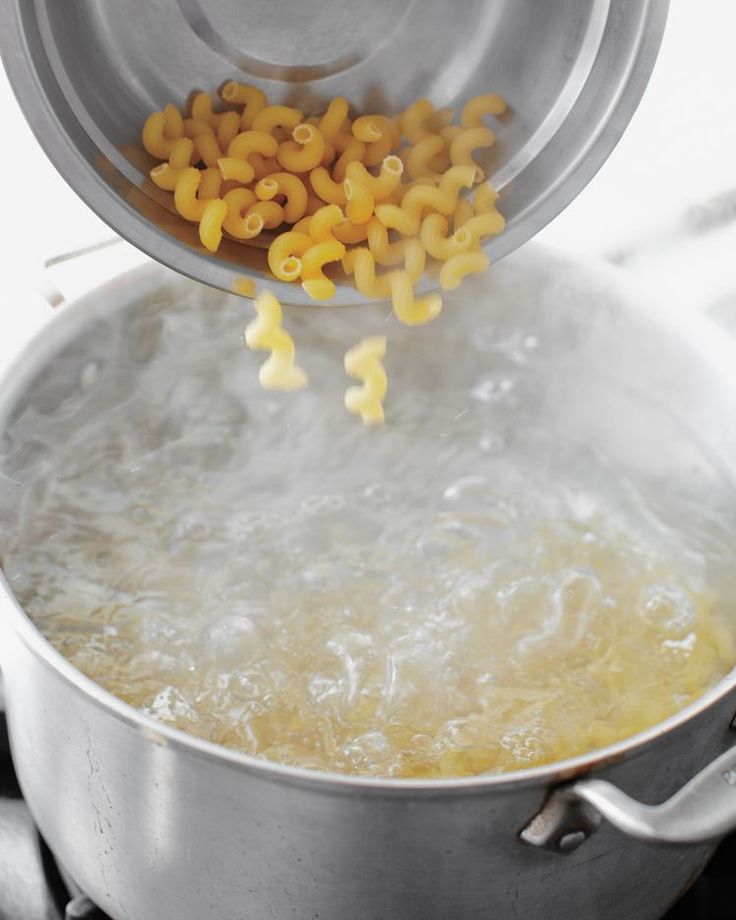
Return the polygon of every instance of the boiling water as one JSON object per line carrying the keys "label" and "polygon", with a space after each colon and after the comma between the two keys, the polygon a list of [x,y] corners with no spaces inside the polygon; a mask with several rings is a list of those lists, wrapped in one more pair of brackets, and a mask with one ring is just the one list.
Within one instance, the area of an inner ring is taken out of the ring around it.
{"label": "boiling water", "polygon": [[[570,402],[584,357],[558,361],[556,336],[565,336],[568,353],[582,355],[588,345],[535,319],[536,313],[480,330],[457,314],[424,331],[390,330],[388,427],[366,431],[342,410],[341,353],[365,332],[382,328],[383,313],[314,312],[287,317],[314,385],[295,397],[264,393],[256,387],[258,357],[242,352],[237,335],[250,314],[247,304],[180,284],[101,321],[56,359],[10,424],[4,447],[6,531],[3,565],[10,586],[40,629],[74,665],[119,697],[169,725],[254,755],[312,768],[392,776],[460,775],[527,767],[575,755],[625,737],[679,710],[727,672],[736,658],[727,608],[713,561],[728,548],[718,520],[698,499],[721,476],[711,461],[692,447],[686,494],[649,473],[646,484],[611,462],[615,444],[591,443],[588,413]],[[646,421],[656,411],[638,398],[628,408],[633,423]],[[685,444],[673,421],[657,434]],[[592,401],[608,387],[591,379],[586,387]],[[688,528],[676,526],[679,512],[688,515]]]}

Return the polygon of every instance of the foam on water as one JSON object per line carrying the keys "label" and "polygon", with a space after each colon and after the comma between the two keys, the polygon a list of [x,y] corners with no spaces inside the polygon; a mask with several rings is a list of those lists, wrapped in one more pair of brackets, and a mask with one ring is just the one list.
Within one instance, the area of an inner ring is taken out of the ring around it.
{"label": "foam on water", "polygon": [[[499,771],[549,762],[616,741],[675,712],[726,673],[736,658],[717,560],[729,554],[724,522],[695,493],[706,495],[721,475],[709,459],[689,445],[687,490],[671,479],[636,481],[635,470],[613,465],[607,444],[591,442],[570,401],[584,367],[558,363],[553,331],[532,315],[478,331],[456,314],[428,330],[396,331],[389,343],[387,429],[365,431],[342,410],[341,353],[364,333],[359,323],[383,323],[383,312],[315,311],[287,316],[313,387],[286,397],[257,390],[256,358],[241,351],[237,336],[248,315],[246,304],[181,283],[99,323],[57,357],[11,420],[3,447],[4,569],[11,588],[42,631],[77,667],[126,701],[168,724],[252,754],[314,768],[375,775],[430,776]],[[585,388],[591,400],[608,389],[591,378]],[[640,401],[630,412],[654,413]]]}

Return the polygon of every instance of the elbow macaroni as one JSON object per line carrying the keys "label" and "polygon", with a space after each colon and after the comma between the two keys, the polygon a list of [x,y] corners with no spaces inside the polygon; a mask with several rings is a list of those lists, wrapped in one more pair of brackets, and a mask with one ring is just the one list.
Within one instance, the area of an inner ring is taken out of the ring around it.
{"label": "elbow macaroni", "polygon": [[[439,294],[416,298],[413,289],[423,274],[427,255],[441,264],[438,278],[442,290],[454,290],[466,275],[484,270],[489,263],[480,242],[504,230],[505,222],[497,207],[497,194],[474,159],[474,151],[493,146],[495,135],[482,120],[505,113],[507,104],[495,93],[473,98],[463,106],[459,124],[453,124],[451,109],[436,110],[430,101],[422,98],[397,115],[369,114],[351,118],[348,100],[334,97],[321,114],[305,118],[297,108],[270,104],[260,88],[232,80],[222,86],[223,111],[217,111],[210,93],[195,93],[188,114],[171,104],[147,117],[142,130],[143,147],[158,162],[149,173],[155,187],[173,196],[174,208],[184,219],[197,224],[201,244],[216,253],[224,236],[244,244],[266,233],[267,262],[272,275],[284,283],[299,282],[310,298],[323,301],[336,295],[335,282],[325,274],[325,267],[340,262],[362,295],[371,300],[391,298],[396,319],[413,326],[432,321],[443,308]],[[261,370],[262,385],[295,390],[306,384],[306,374],[294,364],[294,344],[281,327],[281,309],[274,295],[266,293],[256,300],[257,318],[249,327],[248,346],[272,351]],[[379,419],[378,407],[372,403],[371,418]],[[377,401],[381,420],[384,390]],[[361,414],[353,395],[350,410]],[[385,266],[389,271],[378,275],[376,266]]]}
{"label": "elbow macaroni", "polygon": [[385,334],[365,338],[346,353],[344,359],[345,370],[348,375],[361,381],[361,385],[348,388],[345,394],[345,406],[349,412],[359,415],[365,425],[380,425],[384,423],[384,415],[383,402],[387,393],[388,383],[387,376],[382,361],[385,355],[387,343]]}
{"label": "elbow macaroni", "polygon": [[295,347],[292,337],[282,328],[282,310],[278,299],[271,293],[267,291],[259,295],[255,301],[257,316],[245,329],[245,342],[251,350],[266,350],[271,352],[270,356],[262,365],[259,372],[259,380],[262,388],[292,391],[304,388],[308,382],[307,373],[295,364]]}

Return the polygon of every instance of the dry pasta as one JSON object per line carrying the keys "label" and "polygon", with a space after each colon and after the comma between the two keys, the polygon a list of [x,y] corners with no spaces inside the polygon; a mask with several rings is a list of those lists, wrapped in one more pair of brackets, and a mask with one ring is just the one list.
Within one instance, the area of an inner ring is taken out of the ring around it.
{"label": "dry pasta", "polygon": [[365,338],[347,352],[344,358],[344,367],[348,375],[362,381],[361,385],[348,388],[345,394],[345,406],[349,412],[359,415],[365,425],[379,425],[384,423],[384,415],[383,402],[386,395],[388,384],[387,376],[382,361],[386,352],[387,341],[385,335],[376,335]]}
{"label": "dry pasta", "polygon": [[295,347],[292,337],[282,328],[282,309],[278,300],[271,292],[265,291],[255,299],[256,318],[245,329],[245,342],[251,350],[267,350],[271,352],[270,356],[261,366],[259,373],[259,381],[264,389],[295,390],[304,388],[308,382],[308,377],[304,370],[295,364]]}
{"label": "dry pasta", "polygon": [[[174,211],[197,226],[201,244],[215,253],[225,237],[244,245],[252,241],[266,249],[269,273],[283,283],[299,283],[310,299],[327,301],[337,293],[332,268],[341,269],[366,299],[391,299],[396,320],[413,326],[432,321],[443,308],[439,293],[416,298],[414,288],[423,275],[427,257],[439,263],[439,286],[453,291],[466,275],[482,271],[490,264],[481,243],[504,230],[505,221],[497,206],[498,195],[474,159],[475,151],[492,146],[496,136],[483,119],[502,115],[508,107],[500,95],[490,93],[467,100],[455,125],[451,109],[436,109],[428,99],[419,99],[399,114],[352,114],[346,98],[334,97],[321,111],[307,116],[289,105],[271,104],[260,87],[229,80],[220,89],[221,107],[208,92],[194,93],[187,113],[171,104],[147,117],[142,130],[142,144],[156,162],[149,176],[161,193],[171,194]],[[264,293],[256,300],[257,318],[248,328],[248,346],[272,351],[261,370],[262,385],[290,389],[306,385],[306,374],[294,364],[294,344],[281,326],[281,308],[273,294]],[[378,401],[381,420],[385,388]]]}

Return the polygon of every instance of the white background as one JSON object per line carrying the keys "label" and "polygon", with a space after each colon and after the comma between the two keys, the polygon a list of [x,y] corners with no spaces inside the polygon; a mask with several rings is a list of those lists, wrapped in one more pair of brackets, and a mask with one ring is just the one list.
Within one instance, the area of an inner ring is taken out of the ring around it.
{"label": "white background", "polygon": [[[538,237],[542,241],[578,255],[604,256],[635,243],[639,255],[626,270],[637,270],[642,284],[650,284],[677,306],[736,307],[736,223],[697,239],[681,233],[682,215],[736,188],[736,4],[731,0],[672,0],[670,17],[660,57],[649,88],[623,140],[596,178],[571,206]],[[4,75],[0,73],[0,107],[5,141],[2,146],[4,266],[3,279],[5,292],[0,330],[0,369],[24,338],[50,313],[32,293],[43,285],[42,264],[48,257],[110,237],[113,233],[73,194],[46,159],[24,121]],[[68,291],[69,277],[60,286]]]}

